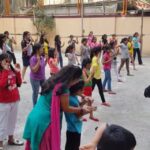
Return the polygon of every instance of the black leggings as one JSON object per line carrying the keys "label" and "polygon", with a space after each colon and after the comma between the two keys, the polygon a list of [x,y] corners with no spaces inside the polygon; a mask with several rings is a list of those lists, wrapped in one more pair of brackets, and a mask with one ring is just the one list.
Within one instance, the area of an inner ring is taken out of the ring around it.
{"label": "black leggings", "polygon": [[105,102],[105,98],[103,92],[103,88],[101,79],[97,79],[93,78],[92,83],[92,90],[94,90],[95,85],[97,85],[99,92],[99,94],[103,103]]}
{"label": "black leggings", "polygon": [[73,132],[67,131],[66,134],[66,141],[65,150],[79,150],[81,137],[81,134],[77,133],[78,132]]}

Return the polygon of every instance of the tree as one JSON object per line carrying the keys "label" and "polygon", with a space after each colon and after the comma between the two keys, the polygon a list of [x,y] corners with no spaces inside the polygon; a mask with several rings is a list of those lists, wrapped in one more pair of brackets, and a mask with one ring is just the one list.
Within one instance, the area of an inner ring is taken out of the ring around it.
{"label": "tree", "polygon": [[38,34],[45,33],[52,30],[55,26],[55,21],[53,17],[51,16],[46,15],[44,11],[44,8],[42,8],[38,6],[34,8],[33,9],[33,16],[34,16],[32,20],[34,25],[35,25],[35,26],[37,30]]}

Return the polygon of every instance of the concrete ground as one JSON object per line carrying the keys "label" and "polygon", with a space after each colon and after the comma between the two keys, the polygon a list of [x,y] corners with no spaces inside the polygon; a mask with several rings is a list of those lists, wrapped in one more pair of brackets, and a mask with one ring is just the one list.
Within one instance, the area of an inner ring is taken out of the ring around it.
{"label": "concrete ground", "polygon": [[[112,69],[112,78],[113,82],[112,84],[113,90],[118,94],[114,95],[108,95],[106,92],[105,96],[107,101],[110,102],[111,106],[110,108],[101,105],[101,100],[98,94],[97,88],[96,87],[93,93],[93,97],[95,100],[94,106],[95,104],[99,109],[95,112],[95,116],[101,120],[97,123],[89,120],[83,124],[82,140],[82,144],[88,143],[92,138],[95,132],[95,127],[99,126],[101,122],[106,122],[110,124],[117,124],[121,125],[130,130],[135,134],[137,141],[137,145],[135,150],[150,150],[150,122],[150,99],[146,99],[143,95],[144,90],[150,83],[150,58],[143,58],[144,65],[142,66],[137,65],[137,71],[133,71],[132,67],[130,67],[131,73],[135,76],[129,76],[131,77],[126,76],[126,72],[125,68],[121,71],[123,83],[116,82],[116,78],[114,73]],[[20,89],[21,101],[20,101],[18,117],[15,135],[17,138],[22,139],[23,130],[28,113],[31,111],[32,107],[32,98],[31,100],[32,91],[29,79],[29,67],[26,76],[27,84],[22,84],[22,87]],[[64,150],[65,138],[66,124],[63,120],[62,137],[62,150]],[[5,142],[5,150],[23,150],[24,146],[19,147],[13,146],[8,146]],[[22,65],[21,57],[21,53],[16,53],[17,59]],[[49,69],[47,65],[46,70],[47,78],[49,73]],[[68,63],[65,57],[64,64]]]}

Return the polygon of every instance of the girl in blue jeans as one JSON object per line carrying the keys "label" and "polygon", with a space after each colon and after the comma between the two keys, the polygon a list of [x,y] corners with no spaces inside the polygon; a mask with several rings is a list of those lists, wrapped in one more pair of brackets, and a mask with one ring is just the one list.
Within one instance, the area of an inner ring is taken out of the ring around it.
{"label": "girl in blue jeans", "polygon": [[40,87],[43,83],[45,80],[45,68],[47,61],[48,60],[44,60],[43,53],[43,49],[41,45],[41,44],[38,43],[33,46],[33,50],[32,55],[30,59],[30,70],[31,68],[30,76],[30,80],[33,92],[32,95],[33,105],[35,105],[37,101]]}
{"label": "girl in blue jeans", "polygon": [[[104,48],[103,61],[102,59],[103,63],[103,66],[105,74],[105,78],[103,82],[103,90],[104,92],[108,92],[110,94],[116,94],[116,93],[112,91],[111,84],[111,64],[113,57],[112,58],[112,53],[110,47],[111,46],[105,46]],[[106,83],[108,86],[108,90],[105,89]]]}

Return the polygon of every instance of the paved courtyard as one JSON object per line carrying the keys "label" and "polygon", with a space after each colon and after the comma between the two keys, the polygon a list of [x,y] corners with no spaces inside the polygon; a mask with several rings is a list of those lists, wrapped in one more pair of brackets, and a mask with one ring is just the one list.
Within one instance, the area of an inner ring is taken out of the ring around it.
{"label": "paved courtyard", "polygon": [[[150,150],[150,99],[144,98],[143,93],[146,86],[150,85],[150,58],[143,58],[144,65],[142,66],[137,65],[137,71],[133,71],[131,66],[131,73],[135,76],[129,76],[131,77],[126,76],[126,72],[125,67],[121,72],[124,83],[117,83],[113,70],[112,71],[112,77],[113,81],[112,85],[113,89],[117,94],[115,95],[111,95],[105,94],[106,100],[112,104],[110,108],[100,105],[101,101],[100,96],[99,98],[97,87],[93,93],[93,97],[95,100],[94,105],[98,106],[98,110],[95,112],[95,116],[99,118],[100,122],[98,123],[89,120],[83,124],[82,140],[82,144],[88,143],[93,136],[95,132],[95,127],[99,126],[101,122],[106,122],[110,124],[118,124],[123,126],[130,130],[135,134],[137,141],[137,145],[135,150]],[[28,114],[32,108],[32,98],[31,100],[32,91],[29,79],[29,67],[27,72],[26,77],[28,84],[22,84],[20,91],[21,99],[19,107],[19,111],[16,130],[15,134],[17,138],[22,139],[22,135],[25,123],[26,118]],[[65,138],[66,124],[63,120],[62,137],[62,150],[64,150]],[[5,143],[5,150],[24,150],[24,146],[20,147],[7,146]],[[22,65],[21,58],[21,53],[16,53],[17,59]],[[49,73],[49,69],[47,65],[46,70],[46,74],[48,78]],[[67,61],[65,57],[64,62],[66,65]]]}

